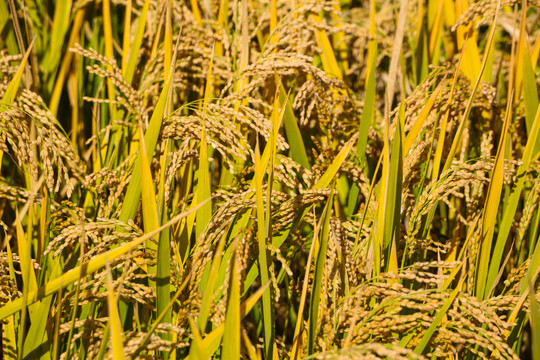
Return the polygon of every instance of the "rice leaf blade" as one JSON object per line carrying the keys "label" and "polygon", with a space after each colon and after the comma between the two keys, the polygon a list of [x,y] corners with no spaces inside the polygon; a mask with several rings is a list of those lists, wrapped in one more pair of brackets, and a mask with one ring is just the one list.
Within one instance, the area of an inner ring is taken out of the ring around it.
{"label": "rice leaf blade", "polygon": [[[487,292],[491,290],[490,284],[487,281],[490,260],[492,256],[492,243],[495,225],[497,221],[497,215],[503,187],[504,165],[507,136],[510,122],[511,111],[509,106],[506,111],[504,124],[491,177],[483,213],[482,230],[482,242],[480,252],[480,256],[477,271],[477,290],[476,294],[481,298],[485,298],[488,294],[484,292]],[[511,94],[509,104],[514,99]]]}
{"label": "rice leaf blade", "polygon": [[329,230],[333,199],[333,192],[332,192],[326,204],[323,216],[323,224],[320,237],[320,243],[313,243],[312,246],[317,246],[318,249],[315,262],[315,266],[313,283],[313,287],[311,292],[309,324],[308,339],[308,354],[310,355],[314,353],[315,340],[317,335],[319,308],[322,282],[324,274],[329,235],[330,229]]}
{"label": "rice leaf blade", "polygon": [[530,314],[532,333],[532,356],[533,360],[540,360],[540,310],[535,296],[534,291],[531,286],[529,293],[529,302]]}
{"label": "rice leaf blade", "polygon": [[516,212],[518,208],[521,197],[525,184],[525,173],[529,170],[534,153],[536,140],[540,135],[540,107],[538,107],[536,113],[527,143],[523,152],[522,163],[518,169],[516,176],[517,180],[512,189],[510,196],[507,201],[503,213],[502,220],[499,225],[499,229],[491,258],[487,280],[486,289],[491,289],[494,285],[496,276],[499,270],[504,251]]}
{"label": "rice leaf blade", "polygon": [[[265,210],[263,196],[263,175],[266,169],[262,166],[260,156],[258,143],[255,150],[255,179],[257,215],[257,230],[258,250],[259,254],[258,257],[260,277],[263,284],[268,282],[270,278],[268,271],[269,265],[267,259],[267,234],[265,226]],[[274,321],[272,307],[271,293],[269,289],[262,295],[262,305],[264,337],[264,351],[265,357],[270,359],[272,356],[272,346],[274,339]]]}
{"label": "rice leaf blade", "polygon": [[[128,83],[132,82],[138,59],[139,61],[139,51],[140,51],[144,35],[150,4],[150,0],[145,0],[137,26],[136,31],[133,42],[132,42],[126,67],[125,68],[125,73],[123,70],[124,77]],[[162,90],[166,93],[169,92],[164,90],[168,87],[167,82]]]}
{"label": "rice leaf blade", "polygon": [[[144,136],[144,142],[146,146],[145,150],[148,157],[149,164],[154,151],[155,150],[168,99],[171,85],[171,77],[170,75],[164,85]],[[119,219],[124,222],[134,218],[139,204],[142,189],[141,188],[141,153],[138,153],[137,158],[135,161],[131,179],[127,189]]]}
{"label": "rice leaf blade", "polygon": [[115,360],[123,360],[124,358],[123,335],[122,324],[118,310],[117,302],[117,298],[113,287],[112,280],[112,275],[110,267],[108,262],[106,263],[107,271],[107,290],[108,294],[107,296],[108,302],[107,300],[109,315],[109,319],[111,339],[113,358]]}
{"label": "rice leaf blade", "polygon": [[234,360],[235,359],[240,359],[241,332],[240,329],[241,320],[240,309],[240,294],[238,272],[238,265],[235,258],[234,252],[233,254],[230,271],[230,285],[228,293],[227,306],[227,312],[225,318],[225,326],[223,340],[223,356],[228,359]]}
{"label": "rice leaf blade", "polygon": [[280,91],[279,95],[280,101],[285,107],[283,118],[283,121],[287,137],[289,141],[291,158],[307,169],[311,169],[311,167],[307,154],[303,139],[291,106],[282,84],[280,82]]}

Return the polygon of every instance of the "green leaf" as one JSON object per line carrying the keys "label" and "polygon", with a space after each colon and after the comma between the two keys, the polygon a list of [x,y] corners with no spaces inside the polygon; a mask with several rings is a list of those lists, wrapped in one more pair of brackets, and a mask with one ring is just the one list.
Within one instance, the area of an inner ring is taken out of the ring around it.
{"label": "green leaf", "polygon": [[525,175],[529,170],[535,149],[535,144],[540,135],[540,107],[537,107],[536,115],[532,125],[522,158],[522,163],[519,167],[516,176],[517,180],[512,189],[510,196],[506,202],[503,215],[499,224],[499,228],[489,267],[489,271],[485,290],[490,291],[495,284],[495,280],[498,273],[510,231],[512,227],[514,218],[520,202],[521,196],[525,183]]}
{"label": "green leaf", "polygon": [[124,358],[123,335],[122,324],[118,310],[117,299],[114,289],[112,285],[112,276],[110,267],[108,262],[106,262],[107,272],[107,291],[108,317],[110,328],[112,349],[113,351],[113,360],[123,360]]}
{"label": "green leaf", "polygon": [[226,237],[226,233],[221,239],[215,251],[215,254],[213,258],[208,278],[204,286],[205,291],[203,291],[201,304],[199,312],[198,322],[198,326],[201,332],[205,332],[206,327],[209,313],[212,305],[214,301],[215,290],[219,274],[220,274],[220,267],[222,262],[222,258],[223,250],[225,245]]}
{"label": "green leaf", "polygon": [[[142,215],[144,227],[144,232],[149,233],[158,228],[158,218],[156,198],[153,181],[152,182],[153,177],[151,171],[143,134],[142,133],[142,129],[140,129],[140,141],[141,143],[140,148],[141,154],[140,158],[142,196]],[[147,243],[147,247],[153,250],[157,251],[157,246],[155,242],[150,239]],[[158,240],[158,236],[156,240]]]}
{"label": "green leaf", "polygon": [[[205,123],[202,124],[200,147],[197,192],[196,200],[198,204],[205,201],[211,197],[211,188],[209,171],[208,152]],[[212,217],[212,206],[211,202],[206,202],[204,206],[196,213],[196,240],[202,234]]]}
{"label": "green leaf", "polygon": [[[521,80],[522,89],[526,112],[525,113],[526,127],[530,138],[536,111],[539,105],[539,96],[536,81],[535,71],[531,59],[531,54],[529,42],[527,38],[527,19],[526,15],[528,10],[525,2],[523,5],[521,12],[522,14],[520,23],[516,67],[516,88],[520,85],[517,81]],[[540,151],[540,142],[537,138],[534,149],[534,156]]]}
{"label": "green leaf", "polygon": [[494,166],[490,180],[487,197],[484,205],[482,227],[482,242],[480,248],[480,255],[477,270],[476,295],[481,299],[485,299],[491,289],[490,285],[487,280],[492,251],[492,243],[495,226],[497,222],[497,217],[504,181],[504,167],[506,142],[510,121],[510,108],[513,101],[513,94],[511,94],[506,111],[502,133],[500,139]]}
{"label": "green leaf", "polygon": [[343,147],[325,172],[312,188],[317,189],[327,188],[339,170],[343,163],[347,157],[352,147],[356,141],[359,135],[354,135]]}
{"label": "green leaf", "polygon": [[[169,76],[164,86],[154,110],[144,137],[145,148],[149,164],[150,163],[156,146],[165,112],[167,101],[169,97],[171,89],[171,82],[172,76]],[[135,217],[141,196],[141,160],[142,152],[139,152],[136,159],[130,182],[127,189],[119,218],[123,223]],[[176,50],[174,57],[176,59]],[[172,66],[174,66],[175,60]]]}
{"label": "green leaf", "polygon": [[[356,148],[356,155],[359,160],[359,164],[365,175],[369,174],[367,163],[366,149],[368,140],[369,130],[374,120],[375,114],[376,84],[376,68],[378,48],[375,26],[375,9],[374,4],[370,2],[370,37],[368,48],[368,62],[367,66],[368,72],[366,76],[364,105],[358,129],[359,134],[358,141]],[[359,196],[360,190],[357,184],[353,184],[349,193],[347,215],[350,216],[354,213]]]}
{"label": "green leaf", "polygon": [[[267,260],[267,249],[266,245],[267,239],[267,233],[265,225],[265,211],[263,199],[263,176],[266,168],[262,166],[260,156],[258,142],[255,150],[255,185],[256,189],[257,225],[258,253],[259,269],[262,283],[267,283],[270,277],[268,272],[269,266]],[[274,322],[272,308],[271,292],[268,289],[263,295],[262,302],[262,306],[264,337],[264,350],[265,358],[270,359],[272,356],[272,346],[274,339]]]}
{"label": "green leaf", "polygon": [[[30,314],[30,321],[31,325],[24,343],[23,357],[26,358],[32,355],[37,358],[36,354],[43,350],[42,345],[47,343],[47,330],[46,328],[49,318],[42,315],[51,313],[51,304],[53,299],[53,295],[49,295],[41,301],[34,305],[35,310]],[[58,276],[60,272],[60,265],[58,261],[56,261],[53,267],[51,276]],[[47,356],[47,351],[43,355]]]}
{"label": "green leaf", "polygon": [[[323,276],[325,276],[325,266],[330,228],[330,220],[332,211],[333,197],[333,190],[326,204],[323,216],[323,226],[321,230],[320,240],[320,244],[313,243],[311,246],[317,246],[318,250],[315,263],[315,270],[313,282],[313,287],[311,292],[310,307],[309,329],[308,334],[308,355],[313,354],[317,332],[319,307],[321,294]],[[301,321],[299,317],[298,321]]]}
{"label": "green leaf", "polygon": [[33,41],[28,48],[21,62],[17,71],[10,82],[2,98],[1,103],[7,105],[12,105],[15,99],[15,97],[19,88],[23,73],[24,73],[26,64],[33,47]]}
{"label": "green leaf", "polygon": [[[128,83],[132,82],[138,59],[139,61],[139,54],[143,39],[145,31],[146,23],[148,16],[148,12],[150,4],[150,0],[145,0],[139,19],[134,39],[131,45],[131,49],[129,55],[128,61],[124,72],[123,70],[124,77]],[[164,87],[163,92],[168,93],[166,90],[167,86],[167,82]]]}
{"label": "green leaf", "polygon": [[240,322],[241,324],[240,305],[240,293],[238,272],[239,270],[235,254],[233,251],[233,256],[231,260],[229,285],[228,294],[223,341],[223,358],[234,360],[240,358],[241,333]]}
{"label": "green leaf", "polygon": [[189,357],[187,357],[191,360],[205,360],[210,358],[204,354],[208,353],[208,349],[204,346],[201,335],[197,327],[191,317],[188,317],[189,324],[192,332],[192,340],[190,348]]}
{"label": "green leaf", "polygon": [[[397,248],[399,244],[400,237],[401,217],[401,207],[403,168],[403,132],[405,117],[405,107],[402,101],[392,144],[390,161],[389,176],[387,180],[387,185],[386,189],[387,193],[386,199],[387,203],[385,214],[384,247],[386,255],[387,271],[397,271],[397,263],[395,258],[392,253],[392,247],[397,253]],[[394,269],[390,265],[396,266]]]}
{"label": "green leaf", "polygon": [[51,37],[51,42],[48,49],[49,50],[43,62],[43,67],[46,75],[48,75],[48,86],[50,92],[54,84],[55,76],[54,76],[59,64],[61,56],[63,53],[64,39],[69,28],[72,3],[72,0],[56,1],[54,16],[50,35]]}
{"label": "green leaf", "polygon": [[532,346],[532,356],[533,360],[540,360],[540,312],[537,300],[536,299],[533,287],[530,285],[529,297],[530,307],[530,313],[532,336],[531,342]]}
{"label": "green leaf", "polygon": [[287,95],[280,81],[280,88],[279,99],[281,103],[285,105],[284,112],[284,121],[283,119],[286,134],[290,148],[290,157],[305,168],[310,170],[311,168],[305,147],[303,139]]}

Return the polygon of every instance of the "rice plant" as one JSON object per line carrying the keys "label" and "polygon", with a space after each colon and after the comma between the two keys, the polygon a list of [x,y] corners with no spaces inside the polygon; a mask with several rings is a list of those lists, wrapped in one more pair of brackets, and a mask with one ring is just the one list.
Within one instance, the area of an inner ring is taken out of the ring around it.
{"label": "rice plant", "polygon": [[1,359],[493,359],[540,358],[540,210],[540,109],[539,105],[540,1],[529,0],[0,0],[0,313]]}

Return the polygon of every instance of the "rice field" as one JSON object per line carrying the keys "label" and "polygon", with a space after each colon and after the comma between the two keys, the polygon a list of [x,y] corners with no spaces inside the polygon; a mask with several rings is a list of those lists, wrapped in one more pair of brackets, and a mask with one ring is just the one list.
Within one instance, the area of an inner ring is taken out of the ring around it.
{"label": "rice field", "polygon": [[540,159],[540,0],[0,0],[0,359],[457,359],[540,359]]}

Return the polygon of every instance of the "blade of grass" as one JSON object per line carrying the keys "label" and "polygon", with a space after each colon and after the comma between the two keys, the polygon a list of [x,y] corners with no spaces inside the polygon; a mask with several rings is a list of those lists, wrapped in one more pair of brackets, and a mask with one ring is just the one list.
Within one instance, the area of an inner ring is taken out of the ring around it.
{"label": "blade of grass", "polygon": [[537,38],[537,39],[531,52],[531,64],[534,70],[535,69],[536,69],[537,62],[540,54],[540,38]]}
{"label": "blade of grass", "polygon": [[[144,136],[144,142],[146,146],[146,152],[148,157],[148,162],[150,162],[157,143],[166,107],[167,101],[170,95],[172,76],[173,72],[170,72],[170,75],[164,85]],[[134,218],[138,207],[141,195],[141,152],[138,152],[131,179],[126,192],[119,219],[124,222]],[[174,66],[177,52],[176,49],[171,66]]]}
{"label": "blade of grass", "polygon": [[[365,87],[365,95],[364,104],[358,129],[359,136],[355,154],[358,158],[360,167],[365,174],[369,174],[366,152],[367,142],[370,128],[374,120],[375,113],[376,83],[376,67],[378,48],[377,35],[375,21],[376,10],[374,1],[370,1],[370,28],[369,30],[370,38],[368,46],[368,59],[367,66],[368,72],[366,76]],[[354,183],[349,193],[347,216],[351,216],[355,211],[360,191],[359,187]]]}
{"label": "blade of grass", "polygon": [[306,169],[311,169],[311,167],[307,154],[302,136],[287,95],[280,81],[280,91],[279,95],[280,103],[285,106],[285,110],[283,118],[284,125],[286,134],[290,148],[290,157]]}
{"label": "blade of grass", "polygon": [[488,274],[490,261],[492,257],[492,244],[494,231],[497,221],[497,216],[503,187],[504,177],[504,167],[506,144],[508,131],[511,119],[511,108],[513,101],[513,94],[511,94],[506,111],[505,118],[493,169],[490,181],[486,200],[484,205],[482,227],[482,240],[480,248],[480,255],[477,270],[476,295],[481,299],[485,299],[491,289],[492,284],[488,283]]}
{"label": "blade of grass", "polygon": [[405,29],[405,25],[406,21],[408,0],[400,0],[400,5],[396,30],[392,50],[388,79],[385,95],[385,118],[388,122],[390,111],[391,110],[394,96],[396,78],[403,40]]}
{"label": "blade of grass", "polygon": [[384,246],[387,261],[386,270],[397,274],[398,269],[397,258],[397,249],[400,239],[401,213],[402,182],[403,174],[403,132],[405,117],[405,109],[404,102],[402,102],[392,144],[389,172],[386,191],[388,192],[386,198],[388,202],[385,215],[385,227],[384,231],[385,235]]}
{"label": "blade of grass", "polygon": [[21,82],[22,76],[25,70],[25,66],[27,62],[33,47],[34,42],[32,42],[28,48],[22,59],[17,71],[11,80],[4,94],[0,103],[3,105],[12,105],[14,101]]}
{"label": "blade of grass", "polygon": [[222,355],[224,358],[233,360],[240,359],[241,333],[240,294],[238,271],[238,265],[235,254],[237,249],[234,249],[230,267],[230,274],[226,312],[225,319],[225,325],[223,339],[223,350]]}
{"label": "blade of grass", "polygon": [[[310,305],[309,327],[308,336],[308,356],[314,353],[315,340],[317,333],[319,306],[320,302],[322,282],[325,271],[326,256],[330,229],[329,230],[334,192],[332,191],[326,204],[323,216],[323,225],[321,231],[320,244],[312,243],[312,247],[317,245],[318,249],[315,264],[313,283],[313,287],[311,292]],[[302,321],[300,316],[297,321]]]}
{"label": "blade of grass", "polygon": [[[525,276],[521,281],[520,296],[511,312],[508,314],[508,321],[511,323],[519,322],[512,328],[506,330],[505,336],[509,345],[513,346],[518,339],[517,338],[518,333],[522,330],[523,322],[526,319],[521,315],[523,306],[529,294],[530,284],[535,283],[540,271],[540,266],[538,266],[540,258],[538,248],[537,246],[530,265]],[[496,351],[494,355],[498,354]]]}
{"label": "blade of grass", "polygon": [[129,52],[131,45],[131,22],[132,4],[133,0],[127,0],[125,8],[124,17],[123,39],[122,44],[122,57],[121,68],[124,69],[127,67],[128,61]]}
{"label": "blade of grass", "polygon": [[[145,233],[150,233],[154,231],[158,228],[158,218],[156,198],[153,181],[152,182],[153,177],[150,168],[149,160],[146,151],[146,147],[144,137],[142,133],[142,128],[139,129],[140,135],[140,146],[141,154],[140,158],[141,178],[142,208],[142,216]],[[157,247],[156,242],[152,240],[148,240],[146,243],[146,247],[155,251],[157,251]],[[159,236],[157,235],[155,240],[159,242]]]}
{"label": "blade of grass", "polygon": [[[265,211],[263,197],[263,178],[265,171],[265,167],[262,167],[258,142],[257,141],[255,152],[255,179],[257,215],[257,230],[259,271],[262,283],[267,283],[270,277],[268,272],[269,266],[267,260],[267,234],[265,226]],[[273,354],[272,345],[274,341],[274,323],[272,307],[271,291],[269,290],[262,295],[262,306],[264,337],[264,353],[266,359],[271,359]]]}
{"label": "blade of grass", "polygon": [[[157,260],[157,280],[156,284],[157,290],[156,294],[157,298],[157,316],[159,317],[164,312],[163,323],[172,323],[172,315],[170,311],[166,310],[170,300],[170,230],[166,229],[158,239]],[[172,5],[172,1],[166,2],[166,15],[164,39],[164,80],[166,83],[169,77],[173,78],[174,69],[172,67],[173,57],[175,56],[173,52]],[[164,203],[165,179],[166,166],[162,167],[158,199],[161,210],[161,221],[168,219],[168,213]],[[164,111],[164,117],[170,116],[172,105],[172,91],[169,91]],[[161,161],[164,166],[167,162],[168,150],[170,143],[168,139],[164,144],[164,149]],[[156,354],[164,360],[169,359],[169,352],[164,351]],[[164,340],[171,340],[169,334],[160,334]],[[159,218],[157,211],[157,205],[154,201],[151,205],[156,207],[155,215]],[[145,149],[141,149],[143,159],[147,158],[145,153]],[[150,167],[146,173],[150,173]],[[143,138],[141,129],[141,138]]]}
{"label": "blade of grass", "polygon": [[209,358],[204,354],[208,352],[203,343],[202,337],[197,328],[192,318],[189,315],[188,318],[189,323],[192,333],[192,342],[190,348],[189,356],[188,358],[192,360],[205,360]]}
{"label": "blade of grass", "polygon": [[54,79],[54,73],[58,66],[62,52],[62,48],[64,45],[64,37],[65,37],[69,27],[69,23],[71,12],[71,8],[72,0],[66,0],[64,1],[58,1],[54,9],[54,17],[52,22],[51,37],[51,42],[49,46],[47,55],[43,64],[45,73],[50,75],[48,87],[50,92]]}
{"label": "blade of grass", "polygon": [[10,12],[7,4],[5,0],[0,0],[0,31],[3,35],[3,39],[5,43],[8,50],[9,54],[14,55],[19,53],[19,49],[15,38],[14,31],[9,28],[10,18]]}
{"label": "blade of grass", "polygon": [[[208,157],[209,157],[206,129],[205,123],[203,119],[200,142],[199,162],[197,190],[197,194],[196,198],[198,203],[199,203],[211,197],[211,188],[210,173]],[[196,239],[198,239],[212,218],[212,203],[208,202],[205,206],[200,209],[196,214]],[[212,83],[213,51],[210,62],[208,72],[203,104],[205,111],[210,99],[212,91]]]}
{"label": "blade of grass", "polygon": [[[110,61],[114,60],[114,56],[113,43],[114,41],[112,29],[112,23],[110,5],[110,0],[103,0],[102,3],[104,40],[105,46],[105,55]],[[109,102],[110,119],[117,120],[116,114],[116,110],[115,99],[116,99],[115,88],[111,78],[106,79],[107,84],[108,96],[110,103]],[[112,67],[108,65],[106,70],[113,71]]]}
{"label": "blade of grass", "polygon": [[375,20],[376,12],[374,0],[370,1],[370,28],[369,32],[371,37],[368,46],[368,61],[367,65],[368,73],[366,76],[365,89],[365,96],[364,105],[359,126],[359,136],[356,153],[360,158],[360,165],[367,175],[366,155],[365,155],[370,125],[373,123],[375,114],[376,82],[376,71],[378,48],[376,25]]}
{"label": "blade of grass", "polygon": [[110,322],[107,322],[107,323],[103,332],[103,339],[101,342],[100,346],[99,351],[96,357],[96,360],[104,360],[107,353],[108,343],[109,343],[106,339],[110,339]]}
{"label": "blade of grass", "polygon": [[[149,239],[146,243],[146,248],[154,250],[157,254],[156,265],[148,268],[149,274],[156,274],[156,281],[149,282],[156,287],[156,294],[157,312],[158,316],[164,311],[170,300],[170,246],[168,236],[162,238],[159,233],[153,239]],[[159,227],[159,223],[156,198],[154,190],[153,178],[148,161],[142,128],[140,128],[141,169],[142,201],[142,210],[144,229],[146,233],[150,233]],[[170,316],[167,316],[165,321],[170,322]]]}
{"label": "blade of grass", "polygon": [[[131,45],[129,56],[126,67],[122,68],[124,77],[128,83],[132,83],[133,78],[138,60],[139,60],[139,54],[143,39],[147,20],[150,3],[150,0],[145,0],[139,19],[134,39]],[[168,93],[165,90],[168,85],[165,85],[163,92]]]}
{"label": "blade of grass", "polygon": [[349,154],[349,153],[357,139],[359,135],[354,135],[343,147],[335,158],[325,172],[315,184],[312,189],[318,189],[327,188],[337,173],[339,169]]}
{"label": "blade of grass", "polygon": [[[334,45],[337,51],[338,57],[338,63],[343,74],[349,70],[348,55],[348,44],[345,35],[344,31],[339,31],[333,34],[332,39]],[[331,17],[334,25],[333,26],[337,28],[341,28],[344,26],[342,18],[340,15],[342,12],[341,2],[335,2],[332,4],[335,12],[331,12]]]}
{"label": "blade of grass", "polygon": [[248,359],[251,360],[260,360],[261,358],[257,351],[256,347],[253,345],[247,334],[245,330],[243,330],[242,333],[242,340],[247,353]]}
{"label": "blade of grass", "polygon": [[[58,359],[59,357],[60,335],[61,311],[56,310],[56,313],[53,334],[53,339],[52,358],[54,359]],[[56,306],[59,310],[62,299],[62,289],[61,289],[57,292],[56,301]]]}
{"label": "blade of grass", "polygon": [[[536,81],[536,77],[531,58],[530,46],[527,37],[527,22],[526,15],[527,9],[526,2],[525,0],[522,10],[521,24],[518,43],[516,67],[516,92],[522,89],[525,106],[525,110],[526,128],[530,138],[536,112],[539,105],[539,96]],[[540,151],[540,141],[537,139],[534,149],[534,156]],[[521,79],[520,78],[519,74],[522,74]]]}
{"label": "blade of grass", "polygon": [[203,26],[201,14],[197,1],[198,0],[190,0],[191,7],[193,15],[198,25],[202,27]]}
{"label": "blade of grass", "polygon": [[64,45],[64,39],[69,27],[71,10],[72,4],[72,0],[66,0],[64,1],[57,1],[55,6],[54,17],[52,23],[52,27],[50,35],[51,41],[48,48],[48,52],[43,62],[44,71],[48,76],[48,91],[52,91],[55,78],[55,73],[59,64],[61,55],[63,53],[62,49]]}
{"label": "blade of grass", "polygon": [[521,197],[525,184],[525,175],[529,170],[533,156],[536,140],[540,135],[540,107],[538,107],[536,113],[530,133],[522,157],[522,163],[519,167],[516,176],[517,180],[512,189],[510,196],[506,202],[503,215],[499,227],[497,237],[491,258],[486,287],[490,290],[495,284],[495,279],[499,270],[504,251],[517,209],[519,205]]}
{"label": "blade of grass", "polygon": [[[16,54],[29,51],[25,47],[23,35],[19,22],[19,16],[17,12],[17,8],[14,0],[7,0],[9,7],[10,18],[12,22],[14,31],[18,46],[19,50]],[[25,81],[29,87],[32,83],[32,78],[28,69],[25,69]],[[26,12],[22,14],[26,15]]]}
{"label": "blade of grass", "polygon": [[222,261],[222,256],[225,243],[227,237],[224,235],[221,239],[215,251],[215,254],[211,266],[208,279],[204,287],[206,289],[203,293],[199,312],[198,323],[199,328],[201,332],[205,332],[209,313],[214,300],[215,290],[218,278],[220,268]]}
{"label": "blade of grass", "polygon": [[433,64],[438,64],[438,48],[440,47],[441,37],[441,31],[443,24],[443,17],[444,1],[429,1],[430,10],[432,8],[432,4],[436,4],[436,11],[433,23],[429,24],[430,28],[429,44],[428,49],[429,50],[430,62]]}
{"label": "blade of grass", "polygon": [[435,103],[438,99],[442,89],[444,81],[442,81],[436,89],[431,95],[425,105],[416,119],[412,127],[407,134],[403,146],[403,153],[407,154],[411,148],[414,142],[417,138],[424,125],[425,121],[432,110]]}
{"label": "blade of grass", "polygon": [[3,325],[2,334],[2,339],[3,355],[6,360],[17,360],[17,354],[15,349],[17,349],[17,338],[15,330],[15,321],[14,316],[10,316],[7,320]]}
{"label": "blade of grass", "polygon": [[[472,24],[457,26],[456,33],[457,44],[458,50],[463,50],[464,61],[460,63],[460,68],[465,75],[469,78],[471,82],[480,77],[481,79],[484,70],[481,70],[479,50],[473,34]],[[462,14],[466,11],[468,6],[466,1],[459,0],[455,2],[455,19],[459,19]],[[489,57],[491,46],[488,45],[485,52],[484,59],[486,62]],[[495,20],[492,24],[496,24]]]}
{"label": "blade of grass", "polygon": [[31,276],[34,274],[31,263],[31,245],[27,243],[26,237],[24,233],[18,211],[16,209],[16,226],[17,248],[19,253],[22,277],[22,310],[20,320],[18,337],[17,342],[17,354],[19,359],[22,359],[23,352],[23,348],[26,332],[25,333],[27,313],[29,303],[28,299],[29,297],[30,287],[35,289],[36,285],[35,277]]}
{"label": "blade of grass", "polygon": [[529,288],[529,302],[531,326],[532,337],[531,341],[532,347],[532,360],[540,360],[540,312],[539,308],[538,303],[535,296],[534,289],[530,283]]}
{"label": "blade of grass", "polygon": [[[71,66],[74,55],[72,51],[68,51],[63,58],[60,66],[60,70],[55,78],[54,86],[52,92],[51,98],[49,102],[49,108],[52,114],[56,116],[61,96],[64,89],[65,81],[66,77]],[[75,43],[79,41],[79,36],[80,30],[83,24],[85,13],[85,8],[84,8],[77,11],[73,21],[67,46],[67,48],[71,48]]]}
{"label": "blade of grass", "polygon": [[[311,265],[315,252],[315,246],[311,246],[306,264],[306,266],[301,294],[300,301],[297,313],[298,315],[295,327],[293,338],[293,343],[290,355],[290,360],[297,360],[301,356],[300,352],[302,347],[303,347],[301,334],[302,334],[304,323],[303,318],[304,310],[306,302],[309,284]],[[315,244],[319,241],[318,238],[324,217],[322,217],[318,222],[314,231],[314,237],[312,242]]]}
{"label": "blade of grass", "polygon": [[113,360],[123,360],[124,358],[123,335],[122,324],[118,310],[117,298],[116,297],[112,282],[112,275],[108,260],[106,261],[107,277],[107,290],[108,318],[109,322],[113,355]]}
{"label": "blade of grass", "polygon": [[[36,357],[36,353],[43,351],[42,355],[46,357],[47,355],[46,349],[42,345],[47,343],[48,334],[46,330],[47,325],[49,322],[49,318],[42,315],[50,313],[51,309],[51,304],[53,300],[53,295],[49,295],[41,301],[33,306],[35,310],[31,313],[29,318],[31,325],[24,343],[23,356],[25,358],[32,356]],[[60,272],[60,265],[58,261],[56,261],[51,272],[51,276],[58,276]]]}
{"label": "blade of grass", "polygon": [[[163,323],[172,323],[172,315],[170,311],[166,311],[167,305],[170,301],[170,279],[171,257],[171,229],[166,229],[159,236],[157,251],[157,277],[156,282],[158,290],[157,297],[157,315],[160,316],[162,312],[166,312],[163,318]],[[169,212],[167,206],[164,202],[165,194],[166,173],[169,165],[169,141],[166,140],[165,149],[161,157],[160,176],[157,205],[159,203],[158,224],[169,221]],[[167,340],[171,340],[167,333],[162,336]],[[169,357],[167,353],[160,354],[165,358]]]}
{"label": "blade of grass", "polygon": [[373,262],[372,275],[374,278],[378,277],[381,271],[381,267],[385,241],[385,224],[388,202],[388,190],[390,159],[390,152],[388,140],[388,123],[385,121],[384,134],[384,143],[381,156],[382,172],[381,179],[376,187],[377,203],[376,217],[374,227],[374,233],[371,239],[369,252],[373,254]]}
{"label": "blade of grass", "polygon": [[[447,127],[450,115],[450,108],[448,105],[447,109],[443,115],[440,127],[440,131],[436,149],[433,161],[432,179],[438,179],[440,174],[440,170],[441,166]],[[458,64],[454,73],[451,86],[450,93],[447,104],[451,104],[453,100],[456,87],[460,72],[459,71],[459,65],[463,58],[463,52],[461,52],[458,60]]]}
{"label": "blade of grass", "polygon": [[166,81],[173,70],[171,67],[173,52],[173,42],[172,35],[173,37],[172,20],[172,1],[168,0],[166,3],[165,32],[164,30],[164,80]]}
{"label": "blade of grass", "polygon": [[[331,43],[327,35],[325,30],[317,29],[315,33],[315,36],[318,47],[322,52],[321,57],[324,69],[327,74],[334,76],[339,79],[343,79],[343,75],[339,66]],[[316,22],[320,24],[323,22],[320,16],[312,13],[312,19]]]}
{"label": "blade of grass", "polygon": [[[235,222],[233,228],[232,228],[230,237],[233,238],[241,231],[247,227],[251,214],[251,209],[249,209],[239,220]],[[244,289],[248,289],[259,274],[258,261],[255,261],[251,266],[246,276],[244,284]],[[271,146],[266,146],[262,156],[260,159],[260,167],[265,170],[271,160],[271,156],[275,156],[275,152]],[[279,112],[279,116],[273,116],[273,134],[278,132],[285,117],[286,111],[286,104],[283,104]],[[223,258],[218,282],[222,282],[224,278],[224,266],[230,257],[230,251],[227,251]],[[250,184],[250,190],[256,190],[256,182],[257,178],[255,177]],[[285,237],[278,242],[272,240],[273,244],[279,248]],[[251,199],[254,193],[248,193],[246,199]],[[276,101],[274,101],[274,105],[276,106]]]}

